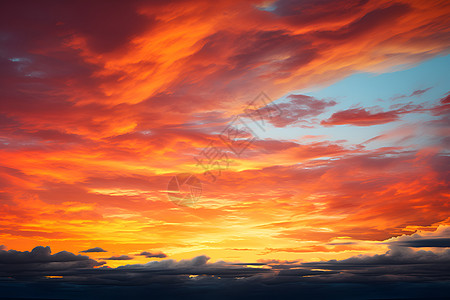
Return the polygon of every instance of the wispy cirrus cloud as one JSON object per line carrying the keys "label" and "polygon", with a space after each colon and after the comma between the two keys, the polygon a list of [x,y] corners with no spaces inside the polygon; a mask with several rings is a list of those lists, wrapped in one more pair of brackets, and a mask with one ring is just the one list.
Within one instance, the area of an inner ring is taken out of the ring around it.
{"label": "wispy cirrus cloud", "polygon": [[405,98],[417,96],[421,96],[422,95],[431,89],[433,88],[431,87],[424,89],[419,89],[412,92],[408,95],[402,95],[393,97],[392,100],[395,100]]}

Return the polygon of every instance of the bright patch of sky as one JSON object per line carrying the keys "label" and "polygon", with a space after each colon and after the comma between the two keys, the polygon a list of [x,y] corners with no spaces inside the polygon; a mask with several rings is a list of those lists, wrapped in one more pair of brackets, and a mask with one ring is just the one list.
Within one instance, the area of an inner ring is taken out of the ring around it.
{"label": "bright patch of sky", "polygon": [[[355,74],[324,88],[312,90],[304,90],[294,93],[307,95],[320,99],[334,100],[338,103],[333,107],[329,107],[327,111],[318,117],[319,121],[328,118],[335,112],[357,107],[368,108],[377,106],[384,111],[389,110],[391,105],[409,103],[414,105],[421,104],[430,107],[437,103],[449,91],[450,81],[448,74],[450,67],[450,55],[435,58],[403,70],[381,74],[365,73]],[[326,140],[330,141],[347,140],[349,144],[358,144],[399,127],[405,127],[434,119],[435,118],[426,113],[405,114],[397,121],[385,124],[361,127],[349,125],[342,125],[327,127],[316,125],[312,128],[304,128],[296,126],[291,126],[284,128],[276,128],[266,123],[262,137],[267,138],[306,141],[301,137],[314,135],[322,136],[319,140]],[[407,141],[412,144],[423,144],[428,142],[427,137],[420,137],[421,132],[416,132],[419,136],[414,140]],[[381,141],[368,144],[370,148],[386,146],[386,141]],[[420,95],[409,97],[414,91],[429,89]],[[278,99],[275,103],[286,102],[286,97]],[[397,141],[391,141],[395,144],[399,142],[402,138],[400,134]]]}

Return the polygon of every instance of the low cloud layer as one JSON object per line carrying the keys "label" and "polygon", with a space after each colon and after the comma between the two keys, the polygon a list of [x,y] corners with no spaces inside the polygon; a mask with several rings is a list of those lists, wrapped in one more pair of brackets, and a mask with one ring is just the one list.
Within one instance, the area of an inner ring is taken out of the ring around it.
{"label": "low cloud layer", "polygon": [[[133,299],[144,299],[151,293],[153,299],[174,299],[182,295],[195,297],[213,295],[218,299],[226,299],[231,296],[236,299],[254,299],[272,299],[276,297],[289,298],[300,292],[305,296],[320,299],[333,299],[333,297],[343,297],[347,299],[367,299],[362,297],[363,291],[371,291],[384,297],[388,296],[411,295],[415,299],[426,299],[418,297],[428,289],[428,299],[444,299],[438,296],[450,287],[450,276],[448,272],[450,265],[450,248],[439,251],[415,251],[411,248],[397,245],[399,241],[391,242],[389,252],[378,255],[362,255],[345,259],[314,262],[282,261],[273,260],[256,263],[234,263],[222,261],[211,263],[209,257],[202,255],[189,259],[176,261],[171,259],[150,262],[145,264],[134,264],[113,268],[100,266],[104,263],[64,251],[52,255],[49,247],[37,247],[30,251],[0,250],[0,286],[6,295],[18,295],[15,289],[18,285],[27,286],[27,290],[22,295],[45,295],[34,283],[38,283],[56,296],[66,299],[74,299],[81,296],[85,299],[94,299],[100,295],[109,295],[109,299],[120,299],[124,294],[133,295]],[[382,292],[376,292],[377,287],[384,287]],[[416,237],[410,241],[426,241]],[[416,294],[411,294],[410,288],[416,289]],[[405,235],[398,240],[412,238]],[[416,284],[423,281],[428,282],[421,285]],[[117,294],[110,294],[113,289]],[[98,286],[94,291],[92,285]]]}
{"label": "low cloud layer", "polygon": [[79,272],[80,270],[93,269],[94,267],[98,267],[104,264],[104,262],[99,262],[88,257],[89,256],[78,255],[65,251],[52,254],[50,247],[37,246],[32,251],[0,250],[0,277],[8,278],[10,277],[18,279],[23,277],[28,278],[42,278],[46,276],[59,276],[73,274]]}
{"label": "low cloud layer", "polygon": [[[140,264],[131,264],[114,268],[102,266],[105,262],[98,262],[85,256],[63,251],[52,255],[49,247],[38,246],[31,251],[0,250],[1,277],[20,279],[26,274],[30,280],[38,280],[50,276],[64,276],[61,280],[70,282],[75,279],[77,283],[91,283],[108,284],[111,279],[119,280],[123,285],[136,285],[157,282],[161,280],[179,282],[194,280],[216,280],[223,278],[238,280],[242,279],[264,283],[303,282],[338,282],[350,279],[357,282],[388,281],[419,281],[425,278],[432,281],[437,280],[450,280],[450,276],[447,271],[450,266],[450,251],[448,243],[450,230],[448,226],[442,226],[433,232],[422,232],[390,239],[386,242],[389,246],[390,250],[383,254],[371,255],[360,255],[341,260],[333,260],[313,262],[283,261],[271,260],[254,263],[240,263],[220,261],[210,263],[208,256],[202,255],[189,259],[179,260],[167,259]],[[104,259],[111,260],[131,260],[133,256],[121,255]],[[164,257],[163,253],[156,254],[148,252],[143,252],[139,254],[150,257]],[[417,247],[435,247],[430,250],[413,250]]]}

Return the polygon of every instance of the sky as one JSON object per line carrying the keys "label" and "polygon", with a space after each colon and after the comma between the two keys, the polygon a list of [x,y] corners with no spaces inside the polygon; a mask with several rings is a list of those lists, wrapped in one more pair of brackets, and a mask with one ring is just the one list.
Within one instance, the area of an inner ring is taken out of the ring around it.
{"label": "sky", "polygon": [[[284,293],[286,297],[300,293],[321,300],[336,294],[344,299],[401,299],[437,299],[450,290],[450,279],[444,270],[450,267],[449,143],[450,68],[450,5],[448,1],[384,0],[170,1],[18,1],[0,3],[0,287],[5,297],[58,297],[62,299],[97,299],[95,284],[110,298],[133,294],[137,299],[151,292],[162,299],[176,299],[184,294],[201,299],[220,290],[228,290],[223,299],[253,296],[263,299]],[[371,282],[390,285],[383,295]],[[176,287],[167,294],[166,286]]]}

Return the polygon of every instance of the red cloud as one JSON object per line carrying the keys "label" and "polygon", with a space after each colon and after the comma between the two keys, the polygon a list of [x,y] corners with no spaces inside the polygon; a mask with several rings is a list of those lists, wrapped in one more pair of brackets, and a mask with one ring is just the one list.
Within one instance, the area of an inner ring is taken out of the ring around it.
{"label": "red cloud", "polygon": [[399,119],[399,114],[395,111],[375,113],[372,113],[363,108],[354,108],[356,109],[351,109],[334,113],[330,118],[321,122],[322,125],[328,126],[339,125],[343,125],[347,124],[359,126],[369,126],[388,123]]}
{"label": "red cloud", "polygon": [[440,100],[440,104],[435,106],[432,110],[433,115],[438,116],[444,116],[444,117],[450,114],[450,94],[448,95],[447,95],[441,99]]}
{"label": "red cloud", "polygon": [[404,114],[423,111],[422,107],[418,105],[412,105],[406,104],[397,109],[385,112],[376,112],[363,108],[355,108],[337,112],[332,114],[330,118],[321,122],[321,124],[325,126],[344,125],[369,126],[383,124],[399,120],[401,115]]}

